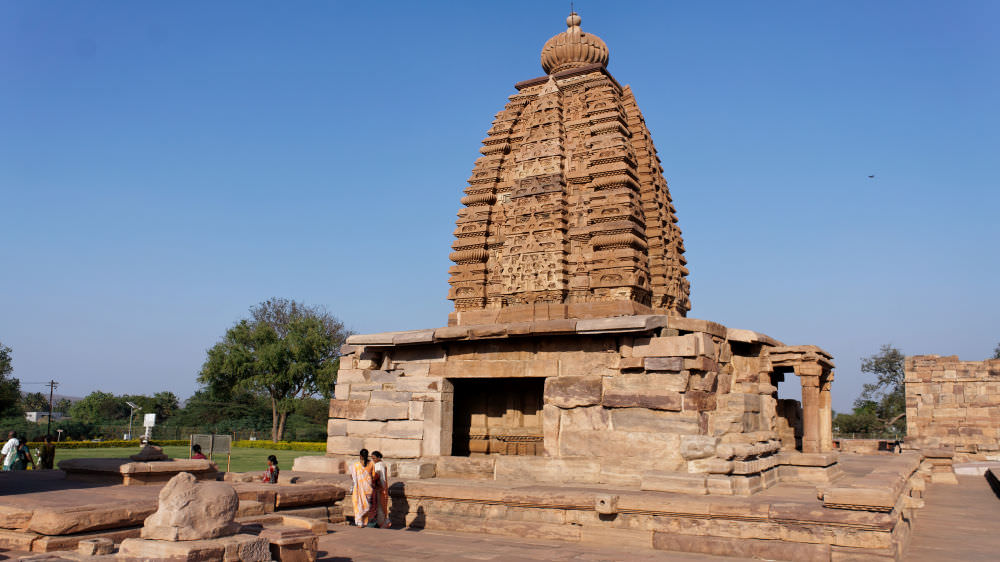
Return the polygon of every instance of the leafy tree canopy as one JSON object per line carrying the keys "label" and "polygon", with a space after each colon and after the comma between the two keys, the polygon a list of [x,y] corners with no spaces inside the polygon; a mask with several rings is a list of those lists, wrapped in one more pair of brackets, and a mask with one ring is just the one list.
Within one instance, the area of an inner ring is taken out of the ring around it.
{"label": "leafy tree canopy", "polygon": [[13,372],[13,366],[12,349],[0,343],[0,415],[14,415],[19,413],[17,411],[21,396],[20,383],[18,379],[11,376]]}
{"label": "leafy tree canopy", "polygon": [[[902,352],[890,344],[883,344],[878,353],[862,359],[861,371],[875,376],[875,382],[865,384],[861,394],[854,404],[853,419],[844,418],[845,415],[838,416],[838,428],[842,431],[852,431],[869,433],[880,432],[905,433],[905,411],[904,366],[905,357]],[[856,429],[846,430],[842,428],[850,426]]]}
{"label": "leafy tree canopy", "polygon": [[72,404],[70,408],[70,416],[76,421],[86,423],[106,423],[129,418],[130,409],[125,403],[124,398],[117,397],[110,393],[99,391],[94,391],[82,399]]}
{"label": "leafy tree canopy", "polygon": [[49,407],[48,397],[41,392],[23,393],[21,402],[25,411],[30,411],[47,412]]}
{"label": "leafy tree canopy", "polygon": [[343,324],[323,308],[307,306],[290,299],[274,298],[250,308],[250,318],[241,320],[227,331],[220,342],[210,349],[198,379],[213,395],[220,396],[240,391],[262,394],[270,400],[272,415],[272,441],[282,439],[288,414],[294,410],[296,400],[317,394],[327,396],[331,393],[339,364],[337,352],[349,333]]}
{"label": "leafy tree canopy", "polygon": [[993,359],[1000,359],[1000,343],[998,343],[993,352],[992,360]]}

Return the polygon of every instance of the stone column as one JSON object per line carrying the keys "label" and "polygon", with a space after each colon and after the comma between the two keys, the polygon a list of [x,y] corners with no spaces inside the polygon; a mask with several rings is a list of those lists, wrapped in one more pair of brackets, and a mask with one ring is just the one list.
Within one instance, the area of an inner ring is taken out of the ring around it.
{"label": "stone column", "polygon": [[799,376],[802,387],[803,432],[802,441],[802,453],[815,453],[820,452],[820,377],[823,369],[818,365],[814,364],[796,365],[795,372]]}
{"label": "stone column", "polygon": [[834,451],[832,433],[832,419],[831,384],[833,376],[832,372],[827,372],[820,378],[819,395],[819,434],[820,440],[819,447],[821,452]]}

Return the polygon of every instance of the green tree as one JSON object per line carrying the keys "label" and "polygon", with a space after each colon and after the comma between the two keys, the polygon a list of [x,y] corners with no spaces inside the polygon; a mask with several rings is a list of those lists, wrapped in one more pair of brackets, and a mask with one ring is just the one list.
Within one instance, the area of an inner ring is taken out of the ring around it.
{"label": "green tree", "polygon": [[25,411],[47,412],[49,407],[49,402],[47,396],[40,392],[23,393],[21,402]]}
{"label": "green tree", "polygon": [[905,433],[905,414],[904,364],[905,358],[902,352],[890,344],[883,344],[878,353],[862,359],[861,371],[876,376],[876,382],[864,384],[862,394],[854,403],[855,411],[870,412],[878,422],[877,429],[899,433]]}
{"label": "green tree", "polygon": [[66,398],[60,398],[54,405],[54,410],[65,415],[69,415],[70,409],[72,405],[72,401]]}
{"label": "green tree", "polygon": [[993,352],[992,360],[993,359],[1000,359],[1000,343],[998,343]]}
{"label": "green tree", "polygon": [[75,403],[70,408],[70,415],[76,421],[86,423],[97,424],[115,422],[128,419],[131,410],[125,403],[123,399],[106,392],[94,391]]}
{"label": "green tree", "polygon": [[224,396],[234,391],[247,391],[264,395],[270,400],[272,419],[272,441],[282,440],[287,417],[294,408],[296,400],[320,393],[328,395],[333,386],[339,364],[337,353],[348,333],[343,324],[323,308],[306,306],[293,300],[274,298],[250,308],[250,318],[241,320],[227,331],[220,342],[210,349],[198,379],[217,396]]}
{"label": "green tree", "polygon": [[18,415],[17,408],[21,399],[20,382],[17,378],[10,376],[13,372],[13,366],[12,349],[0,343],[0,416]]}
{"label": "green tree", "polygon": [[144,395],[123,395],[118,399],[122,401],[130,401],[141,407],[141,410],[136,413],[138,415],[153,413],[157,415],[156,423],[160,425],[179,411],[179,400],[172,392],[166,391],[161,391],[152,396]]}

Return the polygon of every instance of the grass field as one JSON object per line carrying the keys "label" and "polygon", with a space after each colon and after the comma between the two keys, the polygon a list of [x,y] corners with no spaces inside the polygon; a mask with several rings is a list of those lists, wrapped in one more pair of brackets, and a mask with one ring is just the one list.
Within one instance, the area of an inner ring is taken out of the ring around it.
{"label": "grass field", "polygon": [[[235,472],[264,471],[266,467],[266,460],[268,456],[274,454],[278,459],[281,470],[291,470],[293,459],[300,456],[321,455],[325,453],[314,451],[299,451],[243,448],[234,448],[232,451],[230,471]],[[56,448],[55,464],[62,460],[78,458],[123,458],[138,452],[138,448],[103,448],[81,449],[62,449]],[[188,458],[188,448],[184,446],[167,446],[163,447],[165,454],[173,458],[184,459]],[[226,456],[221,456],[214,459],[220,470],[226,471]]]}

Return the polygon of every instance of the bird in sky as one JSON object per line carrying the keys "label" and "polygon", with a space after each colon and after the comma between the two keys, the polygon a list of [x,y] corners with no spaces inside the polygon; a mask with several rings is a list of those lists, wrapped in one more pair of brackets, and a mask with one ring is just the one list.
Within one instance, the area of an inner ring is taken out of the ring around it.
{"label": "bird in sky", "polygon": [[875,177],[875,176],[873,173],[872,175],[868,175],[869,180],[870,179],[874,179]]}

